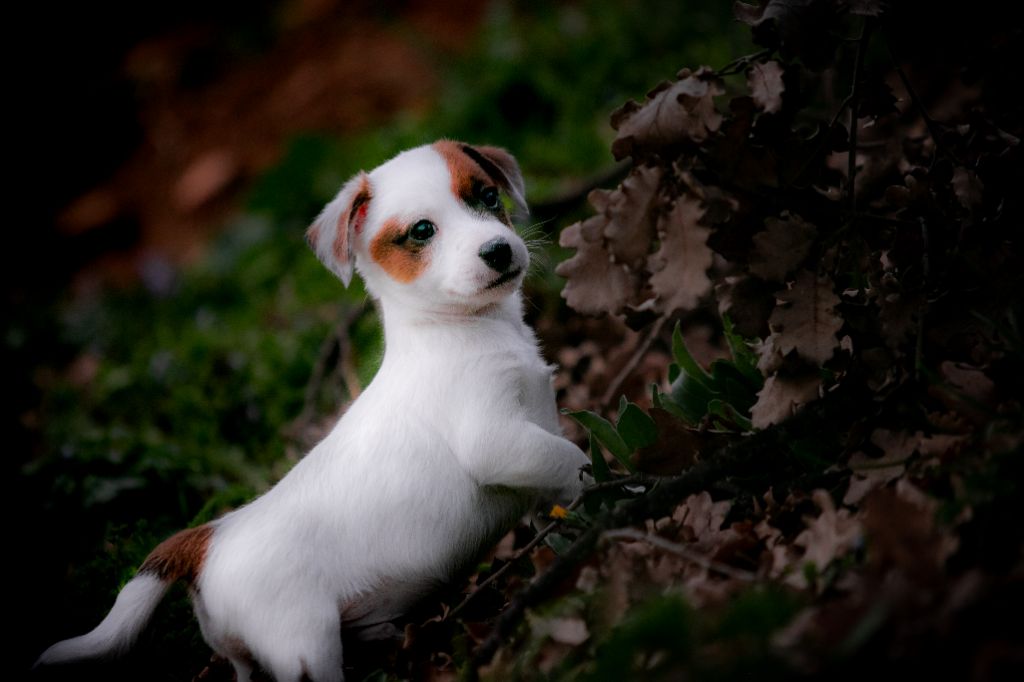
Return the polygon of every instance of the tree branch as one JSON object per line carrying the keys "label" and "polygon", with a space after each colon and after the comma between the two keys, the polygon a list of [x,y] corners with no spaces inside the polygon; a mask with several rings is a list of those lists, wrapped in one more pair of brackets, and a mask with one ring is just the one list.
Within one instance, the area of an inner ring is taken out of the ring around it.
{"label": "tree branch", "polygon": [[709,488],[723,479],[755,478],[767,471],[776,473],[786,471],[787,444],[804,429],[831,419],[843,425],[850,417],[847,407],[848,394],[840,388],[806,407],[788,420],[723,446],[679,476],[655,479],[656,483],[648,493],[607,510],[537,577],[515,595],[499,617],[492,632],[473,653],[466,676],[467,680],[478,680],[478,668],[490,663],[498,649],[514,632],[527,609],[539,603],[568,578],[579,564],[590,556],[602,536],[610,530],[628,526],[644,518],[664,516],[670,509],[687,496]]}

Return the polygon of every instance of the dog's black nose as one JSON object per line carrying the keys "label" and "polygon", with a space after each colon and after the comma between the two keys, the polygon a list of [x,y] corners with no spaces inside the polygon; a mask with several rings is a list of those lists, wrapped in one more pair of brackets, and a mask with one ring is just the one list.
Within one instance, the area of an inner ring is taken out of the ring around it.
{"label": "dog's black nose", "polygon": [[511,246],[504,238],[498,237],[483,244],[479,252],[479,255],[489,267],[498,272],[504,272],[508,267],[511,262],[512,256]]}

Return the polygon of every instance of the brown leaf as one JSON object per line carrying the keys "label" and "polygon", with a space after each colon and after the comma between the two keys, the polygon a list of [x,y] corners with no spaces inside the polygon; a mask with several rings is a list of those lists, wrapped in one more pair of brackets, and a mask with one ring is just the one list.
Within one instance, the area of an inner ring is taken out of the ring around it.
{"label": "brown leaf", "polygon": [[984,185],[973,170],[958,166],[954,169],[952,183],[955,195],[964,208],[972,209],[982,204],[984,194]]}
{"label": "brown leaf", "polygon": [[888,0],[848,0],[848,7],[851,15],[855,15],[875,17],[881,16],[885,11],[888,4]]}
{"label": "brown leaf", "polygon": [[790,289],[778,295],[779,301],[769,320],[770,329],[778,334],[778,349],[784,356],[793,351],[802,357],[820,366],[830,359],[839,344],[836,335],[842,325],[842,319],[833,312],[840,300],[833,292],[831,282],[828,278],[819,278],[809,270],[802,270]]}
{"label": "brown leaf", "polygon": [[715,109],[713,97],[724,92],[722,85],[711,69],[703,67],[694,73],[685,70],[680,73],[680,79],[674,83],[666,81],[649,93],[644,105],[631,101],[612,113],[611,124],[618,134],[612,146],[612,153],[616,159],[641,156],[669,145],[685,141],[702,142],[722,124],[722,117]]}
{"label": "brown leaf", "polygon": [[769,218],[765,220],[766,230],[753,235],[754,252],[750,260],[749,269],[751,273],[769,281],[784,282],[787,275],[800,265],[809,253],[816,235],[815,227],[797,215],[792,215],[787,211],[782,214],[780,218]]}
{"label": "brown leaf", "polygon": [[604,246],[602,234],[608,219],[603,215],[598,215],[569,226],[562,231],[559,240],[560,246],[578,249],[573,256],[556,267],[556,274],[568,279],[561,293],[569,306],[579,312],[588,314],[617,313],[636,296],[641,283],[639,275],[622,265],[612,262]]}
{"label": "brown leaf", "polygon": [[801,406],[817,399],[822,379],[815,373],[797,377],[777,375],[768,377],[758,395],[758,399],[751,410],[752,425],[756,428],[761,429],[783,421],[794,414]]}
{"label": "brown leaf", "polygon": [[576,646],[581,644],[589,638],[590,634],[584,621],[577,617],[558,617],[544,618],[528,613],[527,618],[535,635],[542,637],[548,637],[558,643]]}
{"label": "brown leaf", "polygon": [[711,282],[706,273],[713,261],[713,253],[706,243],[711,230],[699,224],[704,213],[699,199],[686,192],[677,199],[670,212],[664,215],[658,223],[660,249],[650,257],[649,262],[651,288],[657,296],[655,307],[667,315],[676,311],[694,309],[701,297],[711,290]]}
{"label": "brown leaf", "polygon": [[634,459],[635,466],[640,471],[657,475],[675,475],[694,464],[702,442],[701,437],[696,431],[687,428],[680,420],[663,409],[652,407],[648,412],[657,427],[657,440],[651,445],[639,449]]}
{"label": "brown leaf", "polygon": [[731,501],[725,500],[718,502],[713,502],[710,494],[705,491],[699,494],[691,495],[672,512],[672,520],[686,531],[684,536],[697,549],[705,550],[713,548],[722,532],[721,528],[732,505]]}
{"label": "brown leaf", "polygon": [[895,566],[920,583],[934,583],[942,580],[942,572],[945,561],[955,551],[957,544],[956,537],[936,524],[936,503],[904,480],[899,482],[896,489],[879,489],[865,499],[864,525],[868,538],[868,561],[878,568]]}
{"label": "brown leaf", "polygon": [[769,61],[762,63],[756,63],[752,65],[747,74],[749,87],[754,101],[759,107],[767,113],[776,113],[782,108],[782,95],[785,90],[783,79],[783,69],[777,61]]}
{"label": "brown leaf", "polygon": [[781,368],[784,358],[779,347],[779,333],[771,333],[766,338],[755,341],[753,349],[758,358],[757,369],[765,376],[775,373]]}
{"label": "brown leaf", "polygon": [[882,487],[904,474],[905,466],[900,456],[889,456],[879,459],[871,458],[860,451],[851,456],[848,465],[854,473],[850,480],[848,489],[843,499],[843,503],[847,505],[856,505],[870,492],[877,488]]}
{"label": "brown leaf", "polygon": [[813,491],[812,498],[822,511],[817,518],[807,519],[807,528],[794,540],[794,544],[805,548],[803,561],[814,563],[820,572],[826,568],[832,561],[854,549],[862,541],[863,533],[859,520],[851,516],[850,512],[845,509],[836,510],[830,495],[823,489]]}
{"label": "brown leaf", "polygon": [[607,220],[603,232],[608,244],[608,249],[617,261],[635,269],[643,265],[654,236],[659,207],[662,201],[658,192],[662,173],[659,166],[640,166],[635,168],[616,190],[609,192],[595,191],[591,199],[595,206],[604,204],[603,212]]}

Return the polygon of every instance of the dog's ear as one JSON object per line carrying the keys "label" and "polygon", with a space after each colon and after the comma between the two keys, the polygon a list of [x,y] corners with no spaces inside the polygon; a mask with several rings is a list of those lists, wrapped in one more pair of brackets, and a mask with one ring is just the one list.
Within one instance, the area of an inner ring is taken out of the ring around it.
{"label": "dog's ear", "polygon": [[477,146],[463,145],[463,151],[477,162],[508,194],[512,200],[519,214],[523,216],[528,215],[528,209],[525,198],[525,186],[522,174],[518,163],[512,154],[502,148],[490,146]]}
{"label": "dog's ear", "polygon": [[349,285],[353,272],[354,260],[352,252],[354,237],[362,229],[372,195],[372,191],[368,174],[361,172],[346,183],[332,201],[328,203],[306,232],[306,240],[322,262],[339,277],[345,286]]}

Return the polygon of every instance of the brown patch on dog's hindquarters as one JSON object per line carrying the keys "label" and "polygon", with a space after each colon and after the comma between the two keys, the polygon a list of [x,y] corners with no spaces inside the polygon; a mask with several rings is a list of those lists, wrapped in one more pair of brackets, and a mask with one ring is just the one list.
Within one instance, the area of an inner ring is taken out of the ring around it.
{"label": "brown patch on dog's hindquarters", "polygon": [[139,568],[139,573],[153,573],[162,580],[176,580],[185,579],[192,583],[200,573],[214,529],[208,524],[178,532],[158,545],[147,557]]}
{"label": "brown patch on dog's hindquarters", "polygon": [[408,283],[416,279],[427,266],[429,261],[428,256],[424,248],[414,245],[408,240],[396,243],[401,237],[404,232],[404,227],[397,219],[391,218],[383,224],[370,245],[370,254],[375,262],[382,268],[395,280],[402,283]]}

